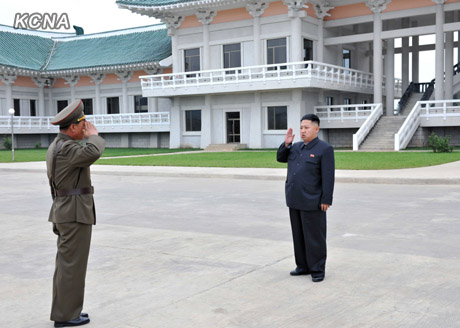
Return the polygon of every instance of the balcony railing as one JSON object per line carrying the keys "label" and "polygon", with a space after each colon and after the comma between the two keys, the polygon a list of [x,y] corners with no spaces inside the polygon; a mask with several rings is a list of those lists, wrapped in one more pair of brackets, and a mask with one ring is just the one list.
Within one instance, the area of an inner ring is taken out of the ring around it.
{"label": "balcony railing", "polygon": [[382,104],[345,104],[343,105],[319,106],[315,106],[315,114],[323,121],[321,122],[327,121],[325,122],[337,121],[344,122],[348,120],[352,120],[356,122],[361,122],[365,120],[370,116],[372,112],[377,106]]}
{"label": "balcony railing", "polygon": [[[249,66],[233,68],[174,73],[144,76],[140,76],[143,91],[157,91],[156,96],[164,95],[160,92],[172,92],[172,90],[183,90],[193,87],[201,87],[232,86],[236,84],[240,84],[247,85],[259,82],[282,81],[295,81],[304,80],[324,82],[323,88],[335,89],[339,86],[346,87],[351,90],[355,89],[361,91],[372,92],[373,86],[373,74],[366,72],[314,61],[303,61],[301,62],[284,63],[255,66]],[[400,79],[395,79],[395,90],[400,92],[401,84]]]}
{"label": "balcony railing", "polygon": [[[152,112],[150,113],[109,114],[103,115],[87,115],[86,119],[94,123],[100,132],[124,132],[122,131],[135,132],[164,131],[169,131],[170,120],[170,116],[168,112]],[[50,123],[53,117],[17,116],[13,116],[14,133],[57,133],[58,128]],[[11,116],[0,116],[0,133],[11,132]]]}

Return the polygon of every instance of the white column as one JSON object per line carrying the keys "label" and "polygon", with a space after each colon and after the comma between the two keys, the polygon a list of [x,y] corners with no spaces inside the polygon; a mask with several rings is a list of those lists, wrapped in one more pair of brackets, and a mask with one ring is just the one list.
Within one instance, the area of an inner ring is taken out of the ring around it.
{"label": "white column", "polygon": [[12,90],[12,86],[16,80],[17,76],[13,74],[8,74],[4,73],[6,74],[0,74],[0,79],[6,86],[6,113],[8,113],[8,109],[13,108],[14,102],[13,104]]}
{"label": "white column", "polygon": [[173,72],[179,72],[180,70],[179,64],[180,56],[178,52],[177,45],[177,40],[176,31],[180,26],[184,18],[185,17],[178,15],[166,14],[159,18],[165,24],[168,29],[168,35],[171,36],[172,54],[173,68]]}
{"label": "white column", "polygon": [[180,109],[180,99],[177,97],[173,97],[173,105],[170,111],[170,141],[169,139],[170,148],[180,148],[181,144],[182,125],[183,115],[182,111]]}
{"label": "white column", "polygon": [[250,2],[246,4],[246,8],[249,13],[253,16],[253,30],[254,52],[254,65],[262,65],[263,61],[261,48],[260,27],[260,17],[268,6],[268,2],[264,2],[255,0]]}
{"label": "white column", "polygon": [[382,41],[381,37],[382,27],[381,13],[377,11],[374,15],[374,31],[373,48],[373,52],[374,58],[373,56],[374,86],[374,103],[382,103],[382,82],[383,78],[382,69],[383,64],[382,57]]}
{"label": "white column", "polygon": [[126,71],[128,72],[119,72],[115,74],[118,76],[118,81],[119,79],[122,83],[122,106],[120,112],[121,113],[130,113],[129,109],[128,86],[128,82],[131,78],[134,72],[130,71]]}
{"label": "white column", "polygon": [[408,37],[404,37],[403,39],[402,37],[402,50],[401,67],[402,71],[401,75],[402,79],[402,92],[404,93],[408,86],[410,82],[409,75],[409,39]]}
{"label": "white column", "polygon": [[71,102],[72,102],[76,99],[75,94],[75,87],[77,84],[80,78],[79,76],[72,76],[68,77],[65,77],[66,83],[67,84],[70,86],[71,96]]}
{"label": "white column", "polygon": [[453,59],[453,55],[454,37],[453,32],[446,32],[445,55],[445,88],[444,99],[453,99],[453,65],[454,67]]}
{"label": "white column", "polygon": [[303,54],[302,37],[301,32],[302,26],[302,22],[301,17],[305,17],[305,11],[289,10],[288,15],[291,19],[291,62],[298,62],[303,61]]}
{"label": "white column", "polygon": [[262,110],[261,102],[260,97],[260,92],[254,92],[254,101],[251,107],[250,126],[251,126],[250,130],[249,143],[249,148],[263,148],[262,142],[263,134],[263,126],[262,122],[264,116]]}
{"label": "white column", "polygon": [[37,87],[38,87],[38,102],[37,115],[40,116],[46,116],[45,103],[44,86],[45,88],[46,79],[44,78],[36,77],[32,77],[32,79]]}
{"label": "white column", "polygon": [[212,143],[212,113],[211,102],[212,98],[211,95],[207,94],[206,96],[205,94],[205,104],[201,112],[201,135],[200,148],[204,149]]}
{"label": "white column", "polygon": [[148,99],[149,107],[149,111],[152,112],[157,112],[159,111],[158,106],[158,99],[157,97],[153,97]]}
{"label": "white column", "polygon": [[436,61],[435,70],[435,100],[443,100],[444,96],[444,34],[443,30],[444,20],[444,5],[445,0],[433,0],[436,4],[436,34],[435,57],[435,63]]}
{"label": "white column", "polygon": [[202,34],[203,32],[203,54],[202,58],[203,66],[202,70],[206,70],[210,69],[210,56],[209,33],[209,25],[218,12],[206,9],[199,9],[196,14],[196,16],[203,25]]}
{"label": "white column", "polygon": [[386,70],[386,115],[389,116],[393,115],[394,107],[394,49],[394,39],[387,39],[386,42],[386,58],[385,56]]}
{"label": "white column", "polygon": [[91,80],[95,85],[95,100],[94,113],[95,115],[100,114],[105,114],[107,113],[102,113],[101,99],[100,92],[100,85],[103,81],[105,77],[105,74],[92,74],[94,75],[90,75]]}
{"label": "white column", "polygon": [[[288,128],[292,128],[294,132],[294,134],[300,138],[300,133],[299,131],[301,115],[302,96],[302,92],[300,89],[296,89],[292,91],[292,99],[291,104],[288,108]],[[301,139],[296,139],[299,140]]]}
{"label": "white column", "polygon": [[174,34],[176,33],[172,34],[169,33],[170,37],[171,36],[172,56],[172,69],[173,73],[181,72],[180,71],[180,58],[177,46],[177,36]]}
{"label": "white column", "polygon": [[316,15],[319,19],[318,24],[318,35],[317,52],[316,56],[314,55],[315,60],[320,62],[324,62],[324,18],[331,15],[327,12],[335,7],[330,6],[329,7],[327,3],[323,3],[319,2],[321,3],[314,4],[314,8]]}

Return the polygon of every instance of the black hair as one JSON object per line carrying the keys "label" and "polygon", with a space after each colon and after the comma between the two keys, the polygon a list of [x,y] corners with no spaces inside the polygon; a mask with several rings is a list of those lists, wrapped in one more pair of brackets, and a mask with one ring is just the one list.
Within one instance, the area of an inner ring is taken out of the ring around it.
{"label": "black hair", "polygon": [[320,125],[320,120],[318,116],[314,114],[308,114],[304,115],[301,119],[301,123],[304,120],[308,120],[312,122],[316,122],[318,125],[319,127]]}

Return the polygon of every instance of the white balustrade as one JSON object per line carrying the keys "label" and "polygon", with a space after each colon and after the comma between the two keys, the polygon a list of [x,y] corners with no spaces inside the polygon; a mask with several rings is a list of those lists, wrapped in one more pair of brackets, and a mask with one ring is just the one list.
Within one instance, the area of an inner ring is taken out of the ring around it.
{"label": "white balustrade", "polygon": [[329,122],[336,120],[343,122],[347,120],[353,120],[356,122],[362,121],[367,119],[371,114],[380,104],[345,104],[341,105],[321,106],[316,106],[314,110],[315,113],[321,120]]}
{"label": "white balustrade", "polygon": [[[104,132],[109,132],[110,130],[121,131],[126,128],[132,132],[141,131],[157,130],[159,126],[169,131],[170,117],[169,112],[152,112],[150,113],[137,113],[117,114],[95,115],[87,115],[86,119],[94,123],[98,129]],[[37,133],[53,133],[58,131],[57,127],[51,124],[52,117],[20,116],[14,116],[13,121],[14,129],[15,133],[31,133],[34,131]],[[11,130],[11,116],[0,116],[0,132]]]}
{"label": "white balustrade", "polygon": [[383,114],[383,107],[381,103],[376,104],[372,104],[373,106],[370,114],[355,134],[353,134],[353,150],[356,151],[359,149],[359,145],[361,144]]}
{"label": "white balustrade", "polygon": [[356,88],[362,88],[373,89],[373,75],[370,73],[314,61],[303,61],[298,62],[253,66],[238,67],[223,69],[197,71],[143,76],[140,77],[143,90],[159,90],[183,88],[193,86],[204,86],[227,85],[239,83],[245,83],[289,80],[304,79],[314,79],[332,83],[345,85]]}

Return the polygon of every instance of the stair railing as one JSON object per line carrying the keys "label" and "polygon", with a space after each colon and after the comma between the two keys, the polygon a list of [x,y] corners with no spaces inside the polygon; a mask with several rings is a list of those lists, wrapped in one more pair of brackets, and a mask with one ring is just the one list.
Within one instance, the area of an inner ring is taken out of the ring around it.
{"label": "stair railing", "polygon": [[403,95],[398,103],[396,108],[394,110],[394,115],[398,115],[403,109],[414,90],[415,85],[414,84],[412,81],[406,89]]}
{"label": "stair railing", "polygon": [[353,136],[353,151],[359,150],[359,145],[362,143],[376,123],[383,114],[383,107],[381,103],[376,104],[370,104],[373,105],[371,113],[361,126],[357,132]]}
{"label": "stair railing", "polygon": [[420,100],[423,101],[429,100],[430,99],[432,94],[434,90],[435,83],[435,79],[433,79],[428,85],[425,90],[423,95],[422,96]]}
{"label": "stair railing", "polygon": [[454,73],[452,74],[456,75],[460,73],[460,63],[456,63],[458,64],[454,65]]}
{"label": "stair railing", "polygon": [[399,130],[395,135],[395,139],[394,150],[398,151],[405,148],[408,144],[412,138],[415,132],[420,125],[421,117],[421,109],[422,105],[419,100],[415,105]]}

